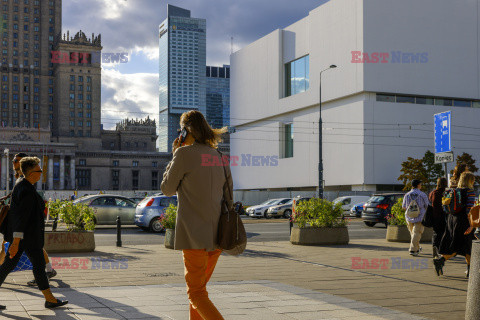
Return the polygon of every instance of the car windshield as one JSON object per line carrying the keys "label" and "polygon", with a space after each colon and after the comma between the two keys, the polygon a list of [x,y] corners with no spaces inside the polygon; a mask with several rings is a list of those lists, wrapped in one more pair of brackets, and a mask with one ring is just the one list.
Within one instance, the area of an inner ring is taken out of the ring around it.
{"label": "car windshield", "polygon": [[293,204],[293,199],[289,201],[284,204],[287,205]]}
{"label": "car windshield", "polygon": [[274,202],[278,200],[269,200],[265,201],[266,202],[260,204],[259,206],[269,205],[274,203]]}
{"label": "car windshield", "polygon": [[343,196],[342,198],[338,198],[333,201],[334,204],[338,203],[344,200]]}
{"label": "car windshield", "polygon": [[377,203],[382,202],[385,198],[386,197],[380,196],[374,196],[368,200],[368,203],[374,203],[372,202]]}

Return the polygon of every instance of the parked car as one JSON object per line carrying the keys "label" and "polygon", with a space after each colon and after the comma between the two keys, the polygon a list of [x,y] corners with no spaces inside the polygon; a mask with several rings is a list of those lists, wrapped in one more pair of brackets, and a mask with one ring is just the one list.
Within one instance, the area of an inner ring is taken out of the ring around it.
{"label": "parked car", "polygon": [[371,197],[367,202],[364,207],[362,214],[362,219],[367,226],[372,227],[377,223],[382,223],[388,226],[387,217],[391,213],[391,208],[397,201],[397,200],[404,197],[404,193],[389,193],[387,194],[376,194]]}
{"label": "parked car", "polygon": [[116,224],[117,216],[120,216],[122,225],[130,225],[134,224],[135,211],[136,203],[130,199],[126,197],[116,195],[104,194],[99,195],[92,195],[74,200],[73,203],[83,203],[94,209],[96,224],[103,225]]}
{"label": "parked car", "polygon": [[164,230],[164,228],[160,220],[165,211],[167,207],[171,204],[177,205],[177,196],[168,197],[168,196],[161,195],[159,196],[153,196],[147,197],[138,204],[136,208],[135,220],[135,224],[145,231],[160,232]]}
{"label": "parked car", "polygon": [[290,218],[292,211],[293,199],[292,199],[284,204],[273,206],[269,208],[268,207],[266,218],[269,219],[273,217],[278,218],[284,217],[285,218]]}
{"label": "parked car", "polygon": [[353,206],[350,210],[350,216],[353,217],[361,217],[361,215],[363,211],[364,205],[365,207],[366,202],[362,202],[362,203],[357,204]]}
{"label": "parked car", "polygon": [[351,209],[354,205],[359,203],[362,202],[367,202],[370,198],[370,196],[344,196],[342,197],[336,198],[333,202],[334,204],[341,203],[342,205],[342,209],[344,213],[344,215],[348,215]]}
{"label": "parked car", "polygon": [[145,197],[131,197],[128,199],[130,199],[136,203],[138,205],[141,201],[145,199]]}
{"label": "parked car", "polygon": [[260,218],[265,217],[266,219],[267,215],[267,210],[272,206],[280,205],[285,203],[291,200],[290,198],[280,198],[278,199],[272,199],[265,201],[265,202],[255,206],[252,206],[247,209],[246,210],[250,217]]}

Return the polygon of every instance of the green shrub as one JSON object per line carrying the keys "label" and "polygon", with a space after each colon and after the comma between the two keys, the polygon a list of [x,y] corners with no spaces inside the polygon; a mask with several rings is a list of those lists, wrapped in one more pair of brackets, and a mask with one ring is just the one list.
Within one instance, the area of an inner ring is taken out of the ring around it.
{"label": "green shrub", "polygon": [[407,223],[405,216],[405,210],[402,208],[403,198],[399,199],[398,199],[396,203],[392,206],[391,213],[388,215],[387,220],[389,225],[405,226]]}
{"label": "green shrub", "polygon": [[95,217],[94,210],[90,207],[84,204],[80,203],[75,204],[70,201],[61,201],[57,200],[48,204],[50,217],[54,218],[58,217],[58,219],[63,221],[67,226],[68,231],[90,231],[95,229]]}
{"label": "green shrub", "polygon": [[161,218],[161,222],[164,228],[169,229],[175,229],[176,224],[177,208],[174,204],[170,204],[165,211],[165,212]]}
{"label": "green shrub", "polygon": [[303,201],[295,206],[295,215],[292,220],[301,228],[309,227],[320,228],[344,227],[346,225],[347,221],[342,218],[343,211],[341,207],[341,203],[334,204],[328,200],[316,198],[312,198],[308,201]]}

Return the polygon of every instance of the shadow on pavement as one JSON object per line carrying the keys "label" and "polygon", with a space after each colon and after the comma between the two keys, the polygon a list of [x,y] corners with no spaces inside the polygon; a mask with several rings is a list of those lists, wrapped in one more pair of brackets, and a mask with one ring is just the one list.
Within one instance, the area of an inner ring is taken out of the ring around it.
{"label": "shadow on pavement", "polygon": [[290,255],[276,252],[264,251],[256,250],[246,249],[242,255],[243,256],[254,258],[287,258],[292,256]]}

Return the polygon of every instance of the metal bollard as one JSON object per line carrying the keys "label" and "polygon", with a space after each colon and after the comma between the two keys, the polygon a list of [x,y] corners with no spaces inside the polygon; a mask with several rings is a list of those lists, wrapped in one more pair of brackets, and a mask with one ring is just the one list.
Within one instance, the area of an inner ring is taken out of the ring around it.
{"label": "metal bollard", "polygon": [[117,239],[116,246],[118,247],[122,247],[121,234],[121,221],[120,216],[117,216],[116,222],[117,228]]}
{"label": "metal bollard", "polygon": [[480,319],[480,305],[478,302],[480,298],[480,241],[476,240],[472,243],[471,259],[470,272],[468,284],[467,299],[466,305],[465,320],[476,320]]}
{"label": "metal bollard", "polygon": [[53,223],[52,224],[52,231],[56,231],[57,227],[58,220],[58,216],[57,215],[54,219]]}

